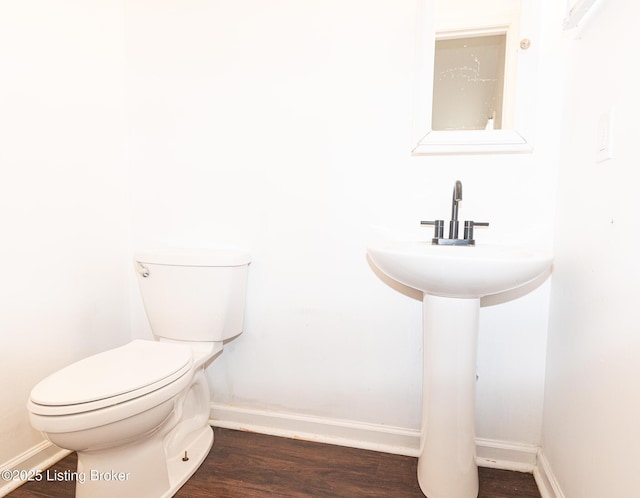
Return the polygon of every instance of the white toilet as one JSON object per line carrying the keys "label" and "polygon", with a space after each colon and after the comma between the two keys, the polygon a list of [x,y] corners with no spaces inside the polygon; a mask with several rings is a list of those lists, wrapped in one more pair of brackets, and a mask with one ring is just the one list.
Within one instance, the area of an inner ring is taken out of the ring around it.
{"label": "white toilet", "polygon": [[223,341],[242,333],[249,254],[227,250],[174,250],[136,253],[135,264],[144,305],[156,341],[135,340],[126,345],[81,360],[47,377],[33,388],[28,405],[31,424],[55,445],[78,452],[76,498],[130,497],[141,498],[171,497],[184,484],[200,465],[210,450],[213,440],[213,431],[209,425],[210,395],[204,369],[223,349]]}

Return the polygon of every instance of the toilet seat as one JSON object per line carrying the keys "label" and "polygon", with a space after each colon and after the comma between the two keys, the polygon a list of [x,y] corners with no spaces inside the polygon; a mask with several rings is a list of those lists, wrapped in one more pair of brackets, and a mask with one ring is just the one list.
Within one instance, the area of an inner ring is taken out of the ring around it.
{"label": "toilet seat", "polygon": [[188,345],[141,340],[134,340],[126,345],[86,358],[66,367],[44,379],[32,390],[28,408],[32,413],[46,416],[79,414],[123,403],[166,387],[175,382],[193,369],[192,350]]}

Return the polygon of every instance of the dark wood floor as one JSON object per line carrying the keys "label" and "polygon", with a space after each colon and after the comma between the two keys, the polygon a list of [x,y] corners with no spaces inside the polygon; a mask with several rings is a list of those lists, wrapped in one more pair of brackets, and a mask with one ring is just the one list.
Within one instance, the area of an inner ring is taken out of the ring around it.
{"label": "dark wood floor", "polygon": [[[285,498],[358,498],[425,498],[418,486],[416,477],[417,459],[401,456],[316,443],[216,428],[214,446],[204,463],[186,484],[175,494],[176,498]],[[531,474],[480,468],[480,487],[479,498],[541,498]],[[9,494],[9,498],[74,498],[75,483],[71,481],[54,482],[29,482]],[[72,454],[55,465],[53,469],[63,472],[76,470],[76,455]]]}

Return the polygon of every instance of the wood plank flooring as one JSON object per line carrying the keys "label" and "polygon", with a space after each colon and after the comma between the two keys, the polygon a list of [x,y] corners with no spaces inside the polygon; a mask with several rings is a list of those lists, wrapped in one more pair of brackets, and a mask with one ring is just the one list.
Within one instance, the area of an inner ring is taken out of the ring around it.
{"label": "wood plank flooring", "polygon": [[[178,492],[175,498],[384,498],[425,498],[418,487],[416,475],[417,462],[415,458],[244,432],[215,428],[215,441],[212,449],[202,466]],[[480,485],[479,498],[541,498],[532,474],[480,468]],[[75,483],[71,481],[29,482],[9,494],[9,498],[74,498]],[[76,457],[73,453],[55,465],[52,470],[72,472],[76,470]]]}

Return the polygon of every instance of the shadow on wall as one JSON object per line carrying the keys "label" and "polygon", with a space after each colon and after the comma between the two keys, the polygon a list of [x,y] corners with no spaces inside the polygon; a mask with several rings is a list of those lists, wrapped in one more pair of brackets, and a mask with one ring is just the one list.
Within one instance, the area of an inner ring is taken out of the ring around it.
{"label": "shadow on wall", "polygon": [[422,302],[423,298],[423,292],[400,283],[383,273],[373,262],[368,255],[366,257],[368,265],[376,276],[384,283],[396,291],[408,297]]}
{"label": "shadow on wall", "polygon": [[491,295],[485,296],[481,298],[481,307],[487,307],[502,304],[519,298],[528,294],[543,284],[551,274],[553,270],[553,264],[543,274],[526,284],[515,289]]}

